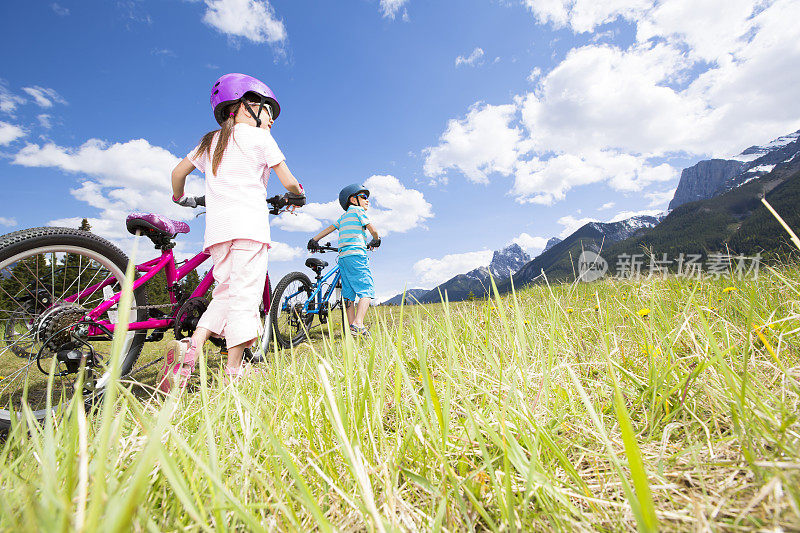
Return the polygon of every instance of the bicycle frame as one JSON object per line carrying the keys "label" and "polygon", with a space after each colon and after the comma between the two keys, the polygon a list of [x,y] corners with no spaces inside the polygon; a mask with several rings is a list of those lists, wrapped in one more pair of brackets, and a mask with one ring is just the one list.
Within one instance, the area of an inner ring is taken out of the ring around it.
{"label": "bicycle frame", "polygon": [[[323,308],[323,304],[329,301],[332,294],[341,279],[341,273],[337,264],[323,277],[314,283],[314,289],[303,307],[303,311],[308,314],[313,314],[318,315]],[[300,294],[303,291],[298,291],[284,298],[284,305],[292,298]],[[322,293],[322,287],[332,278],[324,295]],[[314,310],[309,308],[310,304],[314,306]]]}
{"label": "bicycle frame", "polygon": [[[135,266],[135,271],[145,274],[133,282],[133,290],[138,289],[163,270],[165,273],[170,301],[174,305],[179,304],[173,288],[179,281],[196,269],[211,256],[207,253],[201,252],[185,262],[181,267],[177,267],[172,250],[162,251],[162,256]],[[98,320],[102,315],[119,302],[122,293],[117,293],[103,301],[100,305],[91,310],[87,315],[91,322],[88,333],[89,336],[102,336],[115,332],[115,325],[107,320]],[[171,327],[174,322],[174,316],[167,318],[153,318],[139,322],[133,322],[128,325],[128,329],[132,331],[166,328]],[[65,298],[65,302],[71,302],[87,297],[104,288],[112,285],[117,281],[115,276],[110,276],[101,282],[86,288],[81,292]],[[203,296],[210,288],[214,280],[212,266],[189,297]],[[268,273],[264,289],[263,300],[264,309],[268,316],[271,299],[269,279]],[[265,327],[265,337],[268,341],[270,327]]]}

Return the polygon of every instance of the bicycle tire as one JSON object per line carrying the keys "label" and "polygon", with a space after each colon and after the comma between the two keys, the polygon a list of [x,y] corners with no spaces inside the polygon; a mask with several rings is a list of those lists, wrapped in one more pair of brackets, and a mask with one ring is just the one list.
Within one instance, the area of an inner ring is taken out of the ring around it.
{"label": "bicycle tire", "polygon": [[301,343],[306,339],[308,329],[313,321],[315,315],[311,314],[300,317],[302,324],[295,335],[291,336],[286,332],[280,330],[279,321],[282,309],[281,303],[284,293],[291,283],[299,281],[306,291],[309,297],[313,289],[313,285],[307,275],[301,272],[291,272],[281,279],[276,287],[270,307],[270,323],[273,328],[273,336],[275,341],[283,348],[289,348]]}
{"label": "bicycle tire", "polygon": [[[39,254],[73,253],[84,254],[116,275],[120,283],[124,278],[129,259],[123,251],[107,240],[89,232],[77,229],[56,227],[42,227],[16,231],[0,237],[0,272],[7,267],[27,258],[34,258]],[[121,376],[128,374],[138,358],[146,338],[146,331],[129,332],[126,342],[127,347],[121,361]],[[11,411],[6,409],[9,405],[0,405],[0,431],[8,429],[11,424]],[[134,291],[132,305],[137,307],[146,305],[147,301],[144,286]],[[98,387],[92,395],[98,398],[110,374],[106,373],[97,381]],[[138,308],[131,316],[131,320],[142,321],[147,320],[147,312]],[[46,415],[47,409],[33,410],[35,418],[42,420]],[[64,398],[64,404],[68,403],[71,398]],[[53,410],[58,409],[59,405],[53,404]]]}

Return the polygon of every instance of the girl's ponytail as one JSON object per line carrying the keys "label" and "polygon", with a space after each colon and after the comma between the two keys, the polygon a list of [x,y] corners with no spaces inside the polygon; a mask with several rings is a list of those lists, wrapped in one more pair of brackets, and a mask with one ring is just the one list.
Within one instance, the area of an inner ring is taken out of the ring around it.
{"label": "girl's ponytail", "polygon": [[211,156],[211,146],[215,136],[219,134],[211,161],[212,165],[212,172],[215,176],[221,162],[226,148],[232,134],[235,123],[234,115],[240,102],[236,102],[230,106],[225,111],[227,118],[222,124],[220,129],[209,132],[202,137],[196,153],[199,154],[205,153],[207,157]]}

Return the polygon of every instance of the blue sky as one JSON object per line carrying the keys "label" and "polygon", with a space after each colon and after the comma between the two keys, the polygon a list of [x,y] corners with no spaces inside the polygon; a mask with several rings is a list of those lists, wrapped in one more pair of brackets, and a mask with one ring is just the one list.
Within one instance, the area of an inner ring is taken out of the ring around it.
{"label": "blue sky", "polygon": [[[169,171],[214,124],[207,97],[212,83],[224,72],[246,72],[262,79],[276,92],[283,110],[272,132],[312,202],[302,215],[273,220],[274,252],[270,269],[273,278],[302,267],[307,238],[337,215],[336,194],[347,183],[368,182],[374,192],[376,225],[387,238],[372,258],[379,297],[388,297],[407,287],[428,287],[489,261],[491,251],[516,240],[534,256],[550,236],[566,234],[588,219],[607,220],[665,209],[683,167],[707,157],[725,157],[799,128],[800,44],[800,3],[795,1],[495,0],[345,0],[337,2],[242,0],[86,0],[3,3],[0,38],[6,52],[0,72],[0,172],[6,200],[0,210],[0,232],[90,218],[95,230],[130,250],[133,242],[124,229],[124,216],[131,211],[152,211],[189,221],[193,232],[180,240],[178,251],[185,255],[202,247],[203,218],[169,203]],[[189,189],[202,192],[202,177],[194,176]],[[139,244],[139,258],[154,252],[145,242]],[[269,194],[282,192],[274,179]]]}

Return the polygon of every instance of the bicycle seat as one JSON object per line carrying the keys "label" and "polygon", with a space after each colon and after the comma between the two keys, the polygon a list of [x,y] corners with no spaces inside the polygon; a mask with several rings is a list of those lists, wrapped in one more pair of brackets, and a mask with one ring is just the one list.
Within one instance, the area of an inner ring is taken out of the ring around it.
{"label": "bicycle seat", "polygon": [[147,236],[153,236],[173,238],[180,233],[187,233],[191,230],[187,223],[179,221],[175,221],[158,214],[148,213],[131,213],[126,220],[126,227],[130,233],[135,234],[137,230],[140,230],[141,234]]}
{"label": "bicycle seat", "polygon": [[306,258],[305,265],[311,269],[316,272],[321,272],[321,270],[328,266],[327,262],[320,259],[314,258]]}

